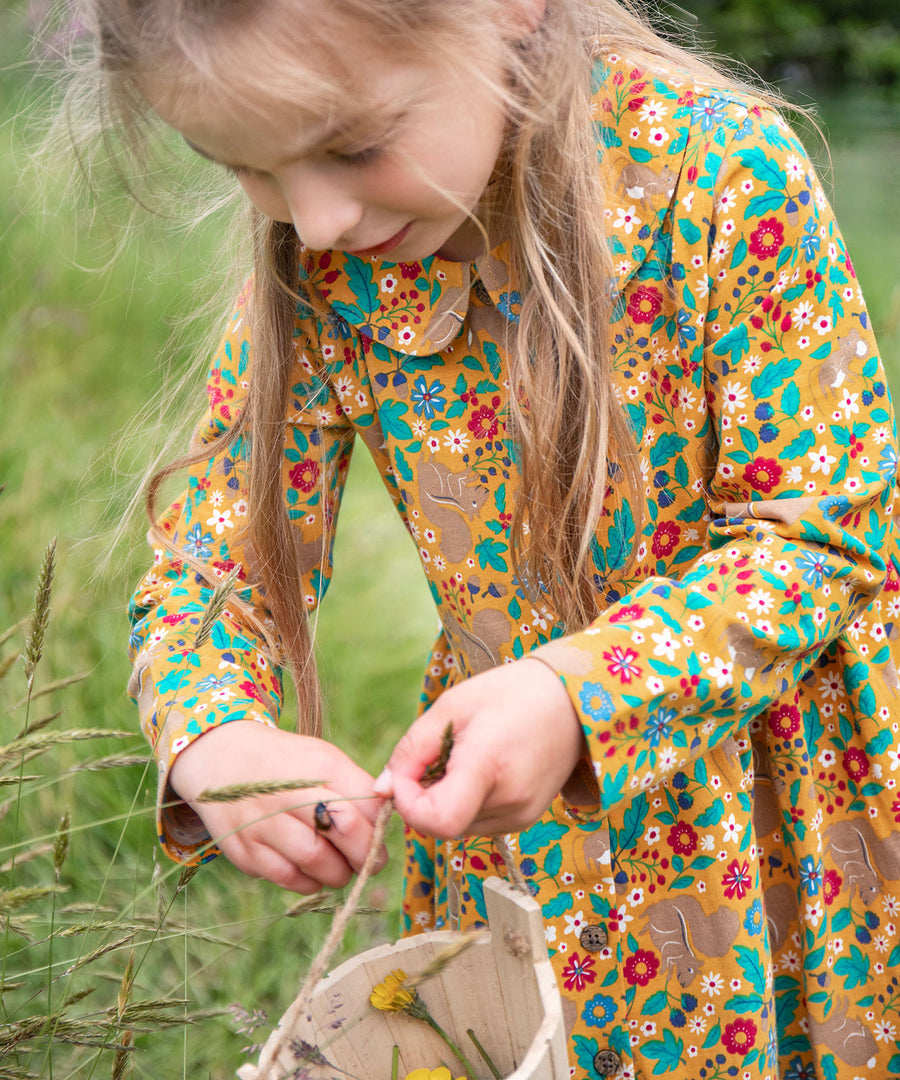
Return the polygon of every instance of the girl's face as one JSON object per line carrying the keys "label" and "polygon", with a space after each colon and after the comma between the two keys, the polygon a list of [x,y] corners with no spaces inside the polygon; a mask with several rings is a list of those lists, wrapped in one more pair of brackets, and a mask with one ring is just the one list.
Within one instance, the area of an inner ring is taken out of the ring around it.
{"label": "girl's face", "polygon": [[[200,154],[231,168],[252,203],[269,218],[293,223],[300,240],[312,250],[336,250],[409,262],[436,253],[451,260],[466,261],[479,256],[485,244],[466,213],[477,208],[494,171],[504,138],[505,116],[501,100],[488,87],[504,84],[500,59],[481,68],[484,80],[473,79],[464,63],[456,71],[435,62],[405,60],[401,43],[386,56],[357,29],[340,37],[340,56],[362,88],[363,106],[351,116],[330,109],[330,115],[318,115],[291,100],[282,71],[275,76],[262,57],[247,56],[226,97],[201,76],[145,78],[141,86],[152,108]],[[316,49],[304,61],[315,74]],[[319,61],[333,80],[327,56]]]}

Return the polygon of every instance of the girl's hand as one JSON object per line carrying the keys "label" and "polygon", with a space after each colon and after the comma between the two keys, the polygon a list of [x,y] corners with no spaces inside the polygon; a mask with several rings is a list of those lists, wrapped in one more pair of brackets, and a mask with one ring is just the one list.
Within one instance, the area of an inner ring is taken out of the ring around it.
{"label": "girl's hand", "polygon": [[[169,774],[172,788],[193,808],[228,859],[249,876],[264,878],[291,891],[307,894],[325,887],[343,887],[362,866],[371,843],[372,826],[381,801],[373,796],[373,778],[331,743],[247,721],[232,721],[207,732],[178,755]],[[203,803],[196,801],[203,790],[259,781],[302,778],[321,780],[322,786],[292,790],[225,803]],[[326,802],[325,820],[332,826],[323,832],[315,828],[315,807]],[[388,858],[382,851],[382,865]]]}
{"label": "girl's hand", "polygon": [[[539,660],[526,658],[476,676],[448,690],[409,730],[397,745],[384,773],[376,781],[375,790],[382,795],[393,794],[396,808],[408,825],[423,833],[445,839],[465,833],[484,835],[521,831],[539,819],[571,775],[586,746],[580,723],[560,678]],[[419,782],[428,766],[439,756],[442,734],[449,721],[453,726],[454,742],[444,779],[425,788]]]}

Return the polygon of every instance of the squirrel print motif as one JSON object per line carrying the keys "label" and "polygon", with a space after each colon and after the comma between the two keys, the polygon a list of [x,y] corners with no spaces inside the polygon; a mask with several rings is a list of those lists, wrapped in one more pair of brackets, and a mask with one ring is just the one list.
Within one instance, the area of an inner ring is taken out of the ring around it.
{"label": "squirrel print motif", "polygon": [[430,524],[441,530],[440,547],[449,564],[457,563],[463,560],[470,551],[472,546],[470,523],[489,498],[489,490],[471,469],[454,472],[440,462],[431,459],[423,464],[419,471],[418,483],[421,512]]}

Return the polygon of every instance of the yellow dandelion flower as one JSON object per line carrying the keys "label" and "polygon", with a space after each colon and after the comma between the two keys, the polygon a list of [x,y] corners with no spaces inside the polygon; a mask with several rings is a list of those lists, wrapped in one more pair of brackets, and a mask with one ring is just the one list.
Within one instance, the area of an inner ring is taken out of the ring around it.
{"label": "yellow dandelion flower", "polygon": [[[405,1080],[451,1080],[451,1074],[449,1069],[445,1066],[441,1066],[433,1070],[423,1067],[415,1069],[406,1075]],[[456,1080],[465,1080],[465,1077],[461,1077]]]}
{"label": "yellow dandelion flower", "polygon": [[379,1010],[390,1012],[409,1011],[413,1006],[417,997],[416,991],[407,989],[404,985],[407,977],[406,973],[399,969],[395,969],[380,983],[375,986],[370,995],[370,1003]]}

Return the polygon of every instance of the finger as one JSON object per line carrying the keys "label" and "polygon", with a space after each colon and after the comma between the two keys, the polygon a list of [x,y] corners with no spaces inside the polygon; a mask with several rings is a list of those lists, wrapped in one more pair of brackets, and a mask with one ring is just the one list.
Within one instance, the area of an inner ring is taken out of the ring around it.
{"label": "finger", "polygon": [[387,765],[392,778],[406,778],[419,782],[426,771],[440,756],[444,734],[448,722],[446,711],[434,707],[417,719],[397,743]]}
{"label": "finger", "polygon": [[330,888],[341,888],[349,882],[354,872],[352,867],[342,853],[332,843],[303,820],[290,813],[277,819],[277,826],[266,831],[265,844],[278,853],[311,878]]}
{"label": "finger", "polygon": [[370,824],[374,824],[381,802],[374,790],[373,778],[370,774],[347,759],[333,776],[329,778],[328,787],[331,795],[338,793],[348,799],[354,799],[356,809]]}
{"label": "finger", "polygon": [[418,781],[402,775],[394,775],[394,803],[403,820],[417,831],[443,839],[449,839],[469,831],[474,821],[480,818],[494,784],[493,767],[480,758],[461,755],[455,763],[452,758],[445,778],[428,787],[423,787]]}
{"label": "finger", "polygon": [[[318,802],[314,807],[306,807],[296,813],[301,820],[308,822],[317,834],[341,854],[354,872],[359,873],[371,848],[373,831],[371,823],[362,809],[361,803],[328,797],[331,793],[326,793],[326,797]],[[386,850],[382,847],[383,860],[376,864],[380,870],[387,858]]]}
{"label": "finger", "polygon": [[242,845],[244,844],[222,844],[223,853],[239,870],[251,877],[263,879],[292,892],[309,895],[321,889],[321,883],[301,870],[289,859],[263,844]]}

